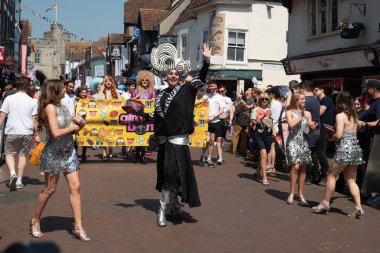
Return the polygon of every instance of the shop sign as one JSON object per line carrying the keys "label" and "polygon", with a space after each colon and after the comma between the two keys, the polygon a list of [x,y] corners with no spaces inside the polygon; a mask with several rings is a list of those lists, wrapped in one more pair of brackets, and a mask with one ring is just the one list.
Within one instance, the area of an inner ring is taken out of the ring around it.
{"label": "shop sign", "polygon": [[288,75],[289,74],[300,74],[310,72],[314,72],[330,70],[346,69],[376,66],[379,65],[379,60],[378,56],[373,49],[366,49],[364,50],[352,51],[350,52],[313,57],[300,59],[291,60],[287,60],[283,61],[284,67]]}
{"label": "shop sign", "polygon": [[92,68],[94,77],[104,77],[105,75],[105,64],[102,62],[95,62],[97,63],[93,63]]}
{"label": "shop sign", "polygon": [[5,59],[5,53],[4,48],[0,48],[0,62],[1,64],[4,63]]}
{"label": "shop sign", "polygon": [[224,47],[225,27],[225,14],[223,13],[217,13],[213,18],[211,21],[209,33],[209,44],[212,48],[213,53],[212,51],[213,56],[223,56],[224,54]]}

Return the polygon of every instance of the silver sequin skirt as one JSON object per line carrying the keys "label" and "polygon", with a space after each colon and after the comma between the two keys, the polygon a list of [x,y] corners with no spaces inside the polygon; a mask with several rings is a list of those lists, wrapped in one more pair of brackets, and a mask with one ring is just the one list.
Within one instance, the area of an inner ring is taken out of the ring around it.
{"label": "silver sequin skirt", "polygon": [[359,145],[357,138],[357,133],[356,131],[352,132],[347,132],[345,131],[340,141],[337,145],[336,150],[336,152],[333,158],[333,162],[338,164],[345,165],[357,165],[362,164],[364,163],[362,150]]}

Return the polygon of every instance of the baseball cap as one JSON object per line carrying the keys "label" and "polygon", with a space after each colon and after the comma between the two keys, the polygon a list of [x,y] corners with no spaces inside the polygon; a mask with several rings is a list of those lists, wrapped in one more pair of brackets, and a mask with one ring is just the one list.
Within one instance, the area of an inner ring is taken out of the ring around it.
{"label": "baseball cap", "polygon": [[373,88],[377,90],[380,90],[380,80],[372,79],[367,79],[366,82],[366,87],[369,88]]}

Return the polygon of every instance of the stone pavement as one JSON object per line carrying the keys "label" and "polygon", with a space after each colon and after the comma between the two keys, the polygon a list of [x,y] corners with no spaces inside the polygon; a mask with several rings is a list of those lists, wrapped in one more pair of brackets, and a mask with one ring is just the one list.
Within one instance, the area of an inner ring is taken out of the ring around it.
{"label": "stone pavement", "polygon": [[[42,230],[45,234],[44,239],[34,239],[29,234],[29,225],[37,195],[44,185],[44,179],[38,172],[38,168],[33,166],[27,168],[24,182],[26,186],[20,191],[10,192],[6,185],[8,181],[9,173],[5,165],[1,167],[0,176],[0,237],[0,252],[12,243],[26,240],[33,242],[55,242],[63,253],[100,252],[252,252],[379,252],[380,224],[380,213],[378,209],[364,206],[366,214],[363,220],[356,220],[347,217],[345,213],[354,210],[351,199],[339,194],[334,194],[332,209],[328,215],[313,215],[310,208],[296,203],[291,206],[285,203],[289,186],[288,175],[282,174],[270,177],[270,186],[264,186],[254,180],[252,165],[229,154],[225,155],[226,164],[213,168],[203,168],[198,166],[200,149],[191,149],[202,203],[202,207],[191,209],[185,206],[182,216],[170,221],[166,228],[159,228],[156,224],[156,213],[159,193],[154,190],[156,176],[155,169],[155,156],[149,157],[148,165],[137,164],[117,157],[105,163],[100,160],[100,151],[89,151],[89,162],[82,165],[80,172],[83,213],[83,223],[92,240],[89,244],[72,239],[70,232],[73,221],[68,196],[68,188],[63,176],[60,180],[57,192],[50,200],[43,214],[42,223]],[[306,186],[305,195],[311,205],[315,205],[322,197],[324,189],[317,185]]]}

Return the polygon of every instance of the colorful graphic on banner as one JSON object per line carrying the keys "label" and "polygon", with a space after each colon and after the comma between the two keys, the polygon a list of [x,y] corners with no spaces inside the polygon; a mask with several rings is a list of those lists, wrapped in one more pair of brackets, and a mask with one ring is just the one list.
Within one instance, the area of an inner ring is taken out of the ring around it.
{"label": "colorful graphic on banner", "polygon": [[[86,115],[87,124],[83,128],[76,137],[76,141],[79,146],[149,146],[149,136],[154,133],[154,127],[153,122],[144,122],[143,118],[139,116],[131,114],[127,114],[121,107],[127,101],[123,100],[107,100],[85,99],[80,99],[77,104],[76,113],[82,115]],[[189,137],[191,146],[199,147],[203,147],[207,137],[206,134],[208,127],[206,120],[208,117],[208,101],[201,100],[196,102],[194,113],[194,120],[195,130],[193,134]],[[154,111],[154,100],[140,100],[144,105],[144,112],[149,113]]]}

